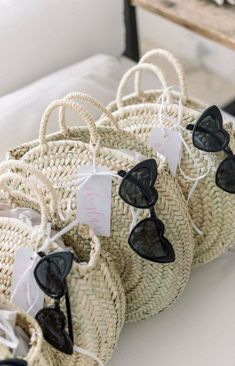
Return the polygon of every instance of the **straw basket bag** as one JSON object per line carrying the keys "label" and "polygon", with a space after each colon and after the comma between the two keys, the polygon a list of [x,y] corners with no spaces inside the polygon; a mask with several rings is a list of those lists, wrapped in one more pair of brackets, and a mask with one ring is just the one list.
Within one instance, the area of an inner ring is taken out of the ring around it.
{"label": "straw basket bag", "polygon": [[[141,154],[146,157],[155,156],[158,167],[158,176],[156,187],[159,193],[159,199],[156,205],[157,214],[164,223],[166,228],[166,235],[173,245],[176,255],[176,262],[169,264],[152,263],[138,256],[128,245],[128,239],[130,227],[132,220],[131,209],[118,195],[119,182],[117,178],[112,179],[111,237],[100,237],[101,247],[110,252],[120,274],[125,291],[127,302],[126,321],[132,322],[156,314],[170,306],[181,294],[187,282],[190,273],[194,248],[194,244],[189,214],[182,194],[176,182],[171,176],[164,158],[160,155],[154,154],[153,150],[149,149],[130,133],[118,130],[112,116],[94,99],[83,94],[74,93],[70,98],[75,98],[85,99],[98,108],[110,118],[114,128],[104,127],[97,129],[94,121],[81,105],[67,99],[55,101],[48,107],[43,116],[40,131],[40,139],[11,150],[10,154],[11,158],[18,159],[36,167],[48,177],[56,188],[63,213],[66,210],[68,199],[76,190],[77,186],[74,180],[78,167],[84,165],[93,164],[94,160],[89,140],[97,149],[95,160],[96,166],[104,166],[114,173],[122,169],[127,171],[136,165],[136,159],[132,157]],[[67,107],[80,113],[87,124],[88,128],[83,127],[69,129],[65,123],[64,111]],[[61,132],[46,137],[46,129],[51,112],[60,106],[60,120]],[[81,253],[87,253],[87,248],[77,241],[76,226],[64,240]],[[75,192],[71,201],[72,213],[71,221],[76,217],[76,201]],[[63,182],[70,184],[70,189],[66,189],[60,186],[60,178],[63,177]],[[148,215],[148,210],[140,211],[140,220]]]}
{"label": "straw basket bag", "polygon": [[[187,107],[198,110],[200,111],[206,107],[206,104],[202,101],[196,98],[194,98],[188,95],[184,67],[176,57],[176,56],[166,50],[158,48],[160,49],[153,49],[145,53],[139,61],[139,65],[143,63],[149,63],[153,65],[153,59],[156,58],[162,58],[168,62],[173,68],[176,74],[179,84],[179,91],[175,90],[174,89],[170,91],[170,99],[171,103],[177,102],[180,96],[185,107]],[[162,81],[164,75],[160,69],[158,71],[158,77],[161,82],[163,89],[141,90],[141,77],[144,70],[138,70],[135,75],[135,92],[131,94],[123,96],[121,102],[123,106],[127,106],[139,104],[144,103],[156,103],[163,90],[166,86]],[[116,111],[120,106],[117,105],[117,99],[108,105],[108,109],[112,112]],[[154,63],[155,67],[158,66]]]}
{"label": "straw basket bag", "polygon": [[[46,365],[51,366],[55,365],[51,356],[50,345],[44,340],[41,329],[36,321],[31,316],[24,312],[8,301],[4,298],[6,297],[0,296],[0,309],[12,311],[17,311],[16,322],[16,326],[20,327],[26,334],[29,338],[29,351],[23,359],[27,362],[27,366],[44,366]],[[13,358],[12,354],[8,348],[0,343],[0,360],[4,360]]]}
{"label": "straw basket bag", "polygon": [[[67,279],[67,284],[69,289],[74,335],[74,345],[88,351],[106,363],[111,356],[112,352],[116,345],[125,319],[125,297],[122,284],[111,257],[100,248],[100,242],[91,229],[83,225],[79,225],[77,235],[78,246],[82,247],[83,243],[90,247],[87,258],[83,257],[83,263],[78,263],[74,261],[72,269]],[[36,187],[35,181],[32,177],[27,179],[21,175],[13,173],[5,173],[0,176],[0,185],[6,191],[11,190],[10,197],[13,204],[17,199],[21,202],[35,202],[35,194],[39,203],[42,217],[40,228],[32,227],[17,219],[0,217],[0,246],[1,250],[0,269],[0,293],[9,299],[12,274],[12,268],[17,248],[28,247],[39,250],[45,241],[45,232],[47,225],[47,209],[40,189]],[[98,364],[93,358],[74,351],[72,356],[65,355],[50,346],[50,357],[55,365],[61,365],[65,363],[69,365],[85,365],[94,366]],[[20,168],[20,162],[8,162],[0,164],[0,173],[17,165],[17,169],[25,172],[25,163]],[[19,188],[19,183],[28,192],[35,193],[33,199],[16,190],[15,183]],[[61,250],[56,243],[51,243],[48,251]],[[36,185],[42,188],[42,181]],[[81,256],[79,251],[75,251],[77,256]],[[46,304],[50,304],[50,300],[46,298]],[[28,172],[32,169],[28,165]]]}
{"label": "straw basket bag", "polygon": [[[235,237],[234,218],[234,205],[235,201],[234,197],[218,188],[215,183],[215,172],[223,156],[223,153],[210,154],[200,151],[193,146],[191,133],[185,130],[187,124],[195,122],[200,115],[199,111],[189,108],[183,106],[180,124],[180,131],[185,143],[183,146],[181,157],[181,169],[178,168],[176,178],[184,194],[186,199],[191,195],[189,202],[189,209],[193,222],[197,229],[194,233],[196,244],[194,258],[194,265],[196,265],[208,262],[222,254],[234,244]],[[121,81],[117,94],[117,102],[118,110],[113,112],[113,116],[121,127],[141,137],[148,146],[148,141],[150,133],[154,127],[165,126],[171,128],[177,128],[174,121],[178,121],[179,111],[179,105],[175,103],[168,103],[163,115],[159,119],[159,114],[162,108],[161,104],[145,102],[147,103],[124,105],[123,96],[123,91],[125,86],[131,75],[147,70],[154,71],[151,64],[142,64],[134,67],[126,73]],[[235,140],[233,134],[233,127],[231,122],[225,124],[225,128],[230,135],[232,148],[235,144]],[[183,94],[186,87],[182,87],[181,92],[181,100],[187,100],[187,96]],[[99,125],[108,125],[108,120],[105,118],[99,121]],[[193,188],[197,177],[205,175],[204,179],[199,179],[197,186]],[[211,168],[207,171],[210,164]]]}

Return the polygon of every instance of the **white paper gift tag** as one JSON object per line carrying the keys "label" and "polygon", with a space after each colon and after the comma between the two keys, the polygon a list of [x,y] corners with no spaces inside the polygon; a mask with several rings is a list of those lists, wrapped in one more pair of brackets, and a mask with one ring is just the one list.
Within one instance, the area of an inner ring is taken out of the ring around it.
{"label": "white paper gift tag", "polygon": [[20,248],[16,251],[15,260],[13,266],[12,282],[11,287],[11,300],[14,304],[18,306],[27,312],[31,307],[32,303],[33,306],[29,313],[33,318],[39,310],[43,308],[44,298],[44,294],[39,287],[34,277],[34,273],[33,273],[37,263],[40,259],[39,255],[36,260],[31,258],[35,255],[35,251],[31,248]]}
{"label": "white paper gift tag", "polygon": [[[84,224],[88,224],[94,231],[96,235],[106,236],[110,236],[111,206],[112,177],[107,175],[92,175],[89,179],[80,189],[78,185],[77,196],[77,218],[79,223]],[[88,174],[93,172],[93,166],[89,165],[85,165],[80,167],[78,171],[78,178],[82,178],[82,173]],[[95,171],[100,172],[107,173],[109,172],[108,168],[101,166],[97,166]],[[81,186],[83,183],[81,180]]]}
{"label": "white paper gift tag", "polygon": [[156,151],[165,156],[168,162],[171,173],[174,177],[176,175],[177,167],[179,163],[181,158],[182,142],[179,132],[168,128],[163,126],[158,127],[154,127],[150,133],[148,142]]}

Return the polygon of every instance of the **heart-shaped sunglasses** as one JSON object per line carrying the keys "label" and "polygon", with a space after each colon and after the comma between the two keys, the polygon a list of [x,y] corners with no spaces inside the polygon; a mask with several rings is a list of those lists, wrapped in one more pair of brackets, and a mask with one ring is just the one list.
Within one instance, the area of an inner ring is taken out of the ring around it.
{"label": "heart-shaped sunglasses", "polygon": [[154,262],[165,263],[173,262],[175,259],[175,255],[173,247],[166,237],[164,237],[165,226],[161,220],[157,218],[154,208],[154,206],[158,199],[158,193],[154,186],[157,178],[157,165],[155,159],[148,159],[138,164],[128,172],[122,170],[117,173],[124,178],[119,188],[119,195],[126,203],[136,208],[150,209],[150,217],[139,222],[132,230],[128,238],[128,242],[132,249],[140,256],[146,259]]}
{"label": "heart-shaped sunglasses", "polygon": [[[42,257],[35,268],[34,273],[35,278],[38,285],[45,294],[55,300],[54,307],[42,308],[36,315],[36,319],[41,327],[45,339],[54,347],[64,353],[72,355],[73,351],[73,334],[72,319],[69,296],[68,289],[66,283],[66,279],[71,269],[74,257],[72,252],[57,252],[47,255],[42,252],[37,253]],[[65,329],[66,323],[66,318],[60,307],[60,299],[65,295],[68,327],[69,332],[67,333]]]}
{"label": "heart-shaped sunglasses", "polygon": [[192,131],[192,140],[195,147],[203,151],[210,152],[215,152],[224,151],[227,156],[220,164],[217,170],[216,174],[215,181],[218,187],[227,192],[235,194],[235,156],[229,146],[230,138],[229,134],[223,127],[223,118],[221,112],[217,106],[213,105],[206,109],[199,118],[195,125],[191,124],[187,125],[187,129]]}

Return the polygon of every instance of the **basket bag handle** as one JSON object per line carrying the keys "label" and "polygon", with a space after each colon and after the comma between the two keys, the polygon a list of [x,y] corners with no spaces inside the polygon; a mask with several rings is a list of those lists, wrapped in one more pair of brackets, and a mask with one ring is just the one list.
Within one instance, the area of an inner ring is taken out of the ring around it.
{"label": "basket bag handle", "polygon": [[91,246],[90,256],[89,260],[87,264],[77,264],[80,275],[83,276],[85,275],[97,267],[97,265],[99,262],[101,251],[101,246],[99,238],[97,237],[92,229],[92,228],[87,225],[78,225],[78,230],[81,235],[82,238],[90,240]]}
{"label": "basket bag handle", "polygon": [[[42,153],[46,151],[47,147],[46,132],[50,116],[51,116],[52,112],[58,108],[58,107],[62,107],[63,109],[68,108],[73,110],[77,112],[83,119],[86,123],[90,134],[90,139],[92,144],[96,146],[99,141],[99,136],[94,119],[89,112],[87,112],[85,108],[73,101],[68,100],[64,99],[59,99],[52,102],[47,108],[44,112],[42,118],[39,131],[39,141],[42,151]],[[60,127],[60,131],[65,137],[68,136],[70,131],[64,119],[63,120]]]}
{"label": "basket bag handle", "polygon": [[[14,182],[23,184],[31,193],[33,193],[40,207],[41,217],[40,229],[43,233],[46,230],[48,222],[48,209],[44,199],[44,196],[36,185],[34,180],[30,178],[26,178],[21,175],[16,173],[8,172],[2,173],[5,169],[10,167],[12,168],[17,166],[18,168],[23,170],[22,165],[26,167],[30,168],[28,165],[20,162],[18,166],[14,164],[14,161],[7,161],[0,164],[0,197],[5,199],[11,197],[11,195],[15,197],[23,198],[26,196],[22,193],[16,191],[12,192],[12,186],[9,186],[8,183],[13,181]],[[90,239],[91,243],[91,249],[89,262],[86,264],[78,264],[78,268],[81,275],[84,275],[88,272],[96,267],[100,257],[100,252],[101,248],[99,239],[94,233],[94,232],[88,225],[78,225],[78,230],[83,238]]]}
{"label": "basket bag handle", "polygon": [[[143,55],[139,62],[139,64],[140,64],[148,62],[150,61],[148,60],[154,56],[161,56],[167,60],[173,67],[177,75],[179,82],[179,84],[181,96],[183,103],[186,103],[188,100],[187,88],[185,78],[185,73],[183,65],[180,62],[173,54],[166,50],[162,49],[158,48],[160,49],[154,49],[149,51]],[[140,88],[141,78],[142,71],[137,71],[135,77],[135,91],[138,96],[141,92]]]}
{"label": "basket bag handle", "polygon": [[[90,113],[85,110],[82,106],[73,101],[66,99],[60,99],[56,100],[49,105],[43,115],[40,128],[39,136],[39,140],[43,153],[47,148],[46,131],[50,116],[53,111],[59,107],[65,108],[69,108],[75,111],[82,116],[86,123],[90,134],[91,144],[97,145],[100,139],[95,122]],[[100,242],[98,238],[93,231],[89,226],[85,225],[78,224],[77,226],[78,230],[83,238],[90,239],[91,245],[90,258],[87,264],[78,264],[78,269],[80,274],[84,275],[95,268],[99,262],[101,249]],[[69,129],[64,120],[61,128],[62,135],[69,134]],[[68,231],[71,224],[70,224],[65,228],[60,231],[64,230]]]}
{"label": "basket bag handle", "polygon": [[124,103],[123,104],[124,89],[126,85],[126,84],[132,75],[138,73],[136,72],[145,71],[150,71],[157,76],[161,83],[164,90],[167,89],[167,84],[165,76],[159,67],[156,66],[151,64],[146,63],[142,63],[135,66],[130,69],[125,73],[120,82],[117,93],[116,98],[117,107],[119,108],[123,107]]}
{"label": "basket bag handle", "polygon": [[22,161],[12,160],[6,160],[0,164],[0,174],[2,174],[8,170],[9,169],[16,169],[21,171],[25,173],[30,173],[30,178],[33,177],[37,178],[38,182],[42,184],[48,191],[50,195],[51,200],[50,201],[50,209],[51,215],[53,215],[59,211],[59,207],[56,192],[51,181],[46,178],[44,174],[39,171],[39,170],[32,167],[33,166]]}
{"label": "basket bag handle", "polygon": [[[80,92],[76,92],[76,91],[68,94],[63,98],[67,100],[72,100],[76,101],[77,99],[86,101],[87,102],[93,106],[99,111],[107,117],[110,122],[112,127],[117,130],[119,130],[119,126],[116,120],[110,111],[106,108],[97,100],[91,96],[87,94]],[[59,113],[59,121],[60,129],[65,132],[65,125],[64,121],[65,117],[65,112],[63,107],[61,107]]]}
{"label": "basket bag handle", "polygon": [[[20,183],[27,187],[28,190],[34,194],[40,207],[41,217],[41,219],[40,228],[43,233],[46,230],[48,221],[48,211],[43,195],[40,190],[36,187],[35,183],[32,179],[26,178],[18,174],[14,173],[8,173],[5,173],[0,176],[0,183],[1,195],[5,200],[6,198],[6,193],[8,199],[10,198],[12,193],[11,189],[13,189],[7,184],[11,181],[13,181],[17,183]],[[15,191],[17,192],[14,192],[14,196],[16,196],[20,197],[25,196],[20,192]]]}

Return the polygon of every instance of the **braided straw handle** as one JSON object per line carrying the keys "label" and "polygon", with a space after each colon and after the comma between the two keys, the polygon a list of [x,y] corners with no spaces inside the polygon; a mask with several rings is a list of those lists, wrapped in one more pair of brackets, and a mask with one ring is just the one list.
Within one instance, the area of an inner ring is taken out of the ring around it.
{"label": "braided straw handle", "polygon": [[[94,119],[92,117],[86,110],[86,109],[79,105],[75,102],[64,99],[59,99],[52,102],[47,108],[44,112],[42,118],[39,131],[39,142],[41,146],[43,152],[46,150],[47,146],[46,136],[46,132],[49,120],[50,117],[53,111],[59,107],[69,108],[77,112],[83,118],[86,123],[90,133],[91,143],[95,145],[99,142],[99,136],[97,130]],[[61,122],[61,132],[64,136],[69,135],[69,130],[63,118]]]}
{"label": "braided straw handle", "polygon": [[[43,195],[33,182],[32,179],[27,179],[24,177],[18,174],[14,173],[5,173],[0,176],[0,188],[1,188],[3,192],[8,193],[9,198],[11,196],[10,187],[6,185],[11,181],[16,181],[14,182],[20,183],[26,186],[36,197],[40,207],[41,217],[41,224],[40,224],[42,232],[46,229],[48,221],[48,212],[47,207],[45,203]],[[16,193],[20,197],[23,195],[19,192]]]}
{"label": "braided straw handle", "polygon": [[79,225],[78,228],[79,233],[80,233],[83,238],[90,239],[91,245],[91,249],[89,262],[86,264],[79,264],[78,262],[78,269],[81,276],[85,275],[91,271],[91,270],[95,269],[99,261],[101,252],[101,247],[100,242],[98,238],[95,234],[93,230],[87,225]]}
{"label": "braided straw handle", "polygon": [[[187,102],[188,98],[187,88],[185,78],[185,72],[183,66],[180,62],[173,54],[168,51],[158,48],[160,49],[155,49],[151,50],[143,55],[139,62],[139,64],[140,64],[148,62],[150,58],[154,56],[159,56],[157,55],[164,57],[174,68],[178,78],[181,94],[182,101],[185,103]],[[139,72],[136,72],[135,81],[135,91],[137,95],[140,95],[141,91],[140,92],[141,75],[141,71],[137,71]]]}
{"label": "braided straw handle", "polygon": [[[110,120],[112,127],[116,129],[117,130],[119,130],[119,126],[117,122],[111,112],[104,107],[99,101],[87,94],[80,92],[71,92],[64,97],[64,99],[69,100],[73,100],[80,99],[86,101],[92,105],[98,110],[105,115]],[[61,130],[63,129],[65,116],[65,112],[63,107],[61,107],[59,113],[59,123]]]}
{"label": "braided straw handle", "polygon": [[32,176],[32,178],[35,177],[38,179],[39,183],[42,183],[45,188],[47,189],[50,194],[51,201],[50,202],[50,211],[53,216],[57,211],[58,213],[59,207],[56,192],[51,181],[46,178],[44,174],[42,174],[39,170],[32,167],[33,166],[22,161],[12,160],[6,160],[0,164],[0,174],[2,174],[9,169],[17,169],[25,173],[30,173]]}
{"label": "braided straw handle", "polygon": [[142,63],[135,66],[130,69],[125,73],[120,82],[117,93],[116,98],[117,107],[120,108],[123,106],[123,92],[127,82],[132,75],[140,71],[144,71],[148,70],[155,74],[161,82],[163,89],[167,89],[167,85],[165,76],[161,70],[161,69],[154,65],[146,63]]}

